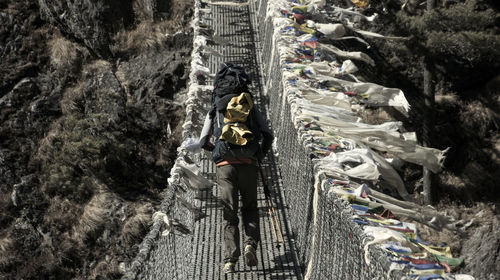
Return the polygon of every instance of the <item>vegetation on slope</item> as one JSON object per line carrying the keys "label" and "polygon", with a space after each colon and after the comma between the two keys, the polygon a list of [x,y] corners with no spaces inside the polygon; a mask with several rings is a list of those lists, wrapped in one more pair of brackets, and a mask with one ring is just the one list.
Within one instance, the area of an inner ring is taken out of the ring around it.
{"label": "vegetation on slope", "polygon": [[[192,38],[188,27],[193,3],[182,1],[168,1],[168,6],[154,1],[101,1],[69,3],[42,1],[0,1],[0,118],[0,278],[15,279],[118,279],[130,261],[136,256],[138,247],[149,226],[152,213],[161,201],[167,178],[176,155],[184,109],[176,100],[185,89]],[[105,16],[117,9],[112,17]],[[87,24],[93,28],[89,34]]]}

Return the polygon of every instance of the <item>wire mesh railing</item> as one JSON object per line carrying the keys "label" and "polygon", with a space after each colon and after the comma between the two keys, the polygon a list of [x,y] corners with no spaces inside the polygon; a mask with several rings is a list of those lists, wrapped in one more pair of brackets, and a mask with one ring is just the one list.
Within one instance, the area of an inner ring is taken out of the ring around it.
{"label": "wire mesh railing", "polygon": [[[280,19],[272,16],[273,9],[278,7],[269,5],[275,1],[259,0],[255,5],[259,23],[259,28],[261,47],[261,64],[264,80],[264,91],[270,100],[269,113],[275,134],[277,135],[276,148],[278,155],[283,182],[283,189],[285,198],[288,204],[288,220],[294,234],[297,253],[306,279],[386,279],[391,278],[398,279],[402,278],[402,273],[391,271],[390,262],[385,252],[377,248],[369,251],[365,251],[365,244],[368,238],[361,227],[353,221],[354,212],[349,204],[335,195],[324,192],[320,185],[328,181],[324,175],[315,175],[314,164],[310,157],[312,151],[303,145],[299,132],[294,125],[290,102],[287,98],[287,93],[284,87],[283,69],[287,66],[281,56],[280,50],[284,46],[280,39],[280,35],[278,27]],[[365,261],[365,252],[371,261],[369,265]]]}

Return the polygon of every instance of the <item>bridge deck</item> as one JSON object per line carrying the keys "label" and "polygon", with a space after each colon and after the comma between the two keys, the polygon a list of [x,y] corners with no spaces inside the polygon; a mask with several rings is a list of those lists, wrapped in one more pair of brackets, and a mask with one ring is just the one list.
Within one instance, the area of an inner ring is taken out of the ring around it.
{"label": "bridge deck", "polygon": [[[192,270],[192,279],[301,279],[300,268],[294,251],[293,238],[286,222],[285,203],[283,199],[280,176],[274,156],[270,153],[263,165],[264,173],[271,190],[273,201],[279,220],[285,243],[280,246],[275,237],[268,213],[261,180],[259,180],[259,200],[258,205],[260,213],[261,237],[261,242],[257,251],[259,261],[257,267],[252,268],[245,266],[243,257],[237,262],[236,272],[225,276],[222,270],[223,265],[222,256],[223,252],[222,217],[222,209],[218,199],[219,188],[214,186],[212,190],[202,193],[196,201],[198,206],[207,216],[195,223],[193,254],[196,258]],[[209,62],[211,74],[216,73],[222,62],[228,61],[245,67],[252,80],[251,90],[261,111],[266,113],[266,105],[261,95],[261,82],[257,52],[258,46],[256,30],[253,25],[251,7],[247,6],[236,7],[232,6],[206,5],[212,13],[203,15],[202,22],[215,31],[216,36],[223,39],[225,43],[212,45],[222,56],[210,55]],[[202,160],[202,171],[207,178],[215,180],[215,167],[211,159],[207,157]]]}

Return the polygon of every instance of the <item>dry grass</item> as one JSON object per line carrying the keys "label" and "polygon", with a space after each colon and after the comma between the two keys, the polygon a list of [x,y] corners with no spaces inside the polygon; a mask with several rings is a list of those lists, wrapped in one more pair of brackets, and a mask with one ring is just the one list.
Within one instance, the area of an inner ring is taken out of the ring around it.
{"label": "dry grass", "polygon": [[57,69],[64,71],[69,70],[73,72],[80,68],[84,59],[90,55],[87,50],[79,45],[68,40],[59,34],[48,42],[48,46],[50,53],[50,61],[52,65]]}
{"label": "dry grass", "polygon": [[77,224],[73,228],[73,239],[79,242],[84,242],[88,240],[94,240],[97,236],[97,235],[103,227],[105,222],[108,217],[111,206],[114,199],[113,195],[107,192],[100,192],[95,195],[87,204],[84,208],[83,213],[80,218]]}
{"label": "dry grass", "polygon": [[96,60],[91,63],[85,65],[82,70],[82,78],[79,83],[78,83],[72,87],[68,87],[64,92],[63,97],[60,102],[61,109],[64,115],[68,115],[79,112],[83,112],[83,89],[84,85],[82,81],[91,76],[102,72],[111,70],[111,64],[104,60]]}
{"label": "dry grass", "polygon": [[[10,266],[13,260],[12,251],[14,248],[14,241],[10,236],[11,228],[2,228],[0,231],[0,272],[5,268]],[[10,223],[12,224],[12,217],[10,217],[11,213],[8,209],[8,207],[11,202],[9,193],[3,191],[0,195],[0,215],[1,221],[3,225]],[[2,279],[1,275],[0,279]]]}
{"label": "dry grass", "polygon": [[444,185],[453,186],[458,189],[462,188],[466,188],[466,184],[463,179],[452,173],[448,171],[443,171],[440,175],[439,177],[441,182],[440,183]]}
{"label": "dry grass", "polygon": [[115,73],[115,75],[117,79],[120,83],[126,94],[127,98],[131,97],[130,92],[130,85],[125,73],[121,69],[117,69]]}
{"label": "dry grass", "polygon": [[13,257],[12,253],[14,242],[10,236],[8,235],[8,231],[6,231],[1,234],[5,235],[0,238],[0,271],[7,267],[11,265],[13,261]]}
{"label": "dry grass", "polygon": [[171,14],[175,15],[173,17],[169,18],[168,23],[171,29],[175,31],[184,29],[186,26],[186,20],[185,13],[183,12],[179,12],[182,10],[186,10],[190,8],[190,5],[186,3],[188,1],[175,1],[178,2],[177,5],[174,5],[174,9],[175,11]]}
{"label": "dry grass", "polygon": [[473,135],[475,135],[480,138],[489,136],[488,132],[493,129],[498,130],[498,125],[496,122],[495,117],[496,113],[489,108],[485,106],[479,101],[472,101],[465,106],[460,114],[460,119],[464,126],[474,131]]}
{"label": "dry grass", "polygon": [[154,23],[150,21],[146,21],[137,25],[137,27],[133,30],[123,30],[117,33],[117,34],[113,39],[115,43],[111,48],[114,53],[121,53],[143,51],[151,49],[159,49],[166,42],[169,37],[169,29],[167,24],[163,23]]}
{"label": "dry grass", "polygon": [[82,80],[86,80],[87,77],[88,79],[90,75],[94,75],[96,73],[102,73],[102,72],[111,70],[111,65],[108,61],[102,60],[96,60],[91,63],[85,65],[82,71],[83,75]]}
{"label": "dry grass", "polygon": [[438,175],[439,185],[439,189],[441,193],[439,194],[440,201],[445,202],[443,201],[449,202],[454,200],[467,201],[471,200],[470,191],[470,185],[467,181],[467,178],[461,175],[457,175],[449,171],[444,171]]}
{"label": "dry grass", "polygon": [[152,19],[153,15],[153,8],[151,5],[151,1],[145,0],[137,0],[133,1],[133,8],[136,18],[141,21],[145,20]]}
{"label": "dry grass", "polygon": [[57,68],[64,67],[68,67],[74,63],[77,58],[77,50],[76,52],[77,45],[69,41],[62,37],[58,37],[49,41],[48,44],[50,52],[50,57],[52,65]]}
{"label": "dry grass", "polygon": [[[121,53],[129,53],[154,49],[158,49],[164,45],[169,38],[169,34],[173,34],[179,31],[182,31],[189,27],[188,23],[191,19],[187,11],[191,10],[193,5],[192,1],[176,0],[171,0],[169,4],[165,4],[156,7],[155,16],[149,1],[137,0],[133,4],[134,11],[139,22],[134,30],[122,30],[115,35],[113,39],[114,43],[111,47],[112,52],[116,54]],[[157,23],[154,21],[160,19]]]}
{"label": "dry grass", "polygon": [[9,237],[11,236],[7,236],[0,238],[0,254],[3,254],[7,252],[11,249],[13,244],[13,240]]}
{"label": "dry grass", "polygon": [[65,90],[62,98],[60,102],[61,109],[64,115],[68,115],[79,112],[82,112],[83,109],[82,106],[79,106],[79,103],[83,101],[82,99],[83,97],[83,83],[79,83],[73,87],[70,87]]}
{"label": "dry grass", "polygon": [[450,94],[442,95],[444,94],[439,94],[435,96],[435,102],[438,103],[446,103],[455,104],[459,103],[459,97],[455,94]]}
{"label": "dry grass", "polygon": [[497,134],[494,139],[491,140],[491,147],[492,145],[491,156],[492,160],[499,165],[500,165],[500,135]]}
{"label": "dry grass", "polygon": [[53,198],[52,197],[50,206],[48,208],[44,217],[44,223],[51,226],[49,227],[57,230],[59,232],[68,232],[77,221],[83,210],[82,206],[74,203],[67,199],[57,196]]}
{"label": "dry grass", "polygon": [[151,215],[143,213],[138,213],[127,220],[123,226],[122,234],[125,242],[130,245],[136,244],[140,242],[146,233],[150,223],[151,219]]}
{"label": "dry grass", "polygon": [[[11,211],[9,211],[9,207],[12,205],[12,201],[11,194],[12,196],[11,190],[3,189],[1,190],[0,191],[0,224],[7,224],[7,222],[5,222],[14,218],[11,215]],[[1,230],[0,232],[0,238],[1,236]]]}
{"label": "dry grass", "polygon": [[49,129],[47,134],[40,142],[35,158],[44,164],[51,162],[53,160],[52,155],[54,140],[58,138],[62,130],[63,119],[58,119],[52,123]]}
{"label": "dry grass", "polygon": [[122,231],[122,235],[124,239],[127,244],[132,245],[140,242],[145,235],[151,223],[151,218],[153,210],[153,206],[149,203],[138,207],[135,211],[134,215],[125,221]]}
{"label": "dry grass", "polygon": [[96,266],[91,273],[89,278],[87,279],[118,279],[124,274],[120,270],[118,261],[114,259],[113,259],[109,261],[103,260],[99,261]]}
{"label": "dry grass", "polygon": [[193,2],[195,1],[175,0],[171,0],[170,9],[171,9],[168,14],[167,19],[167,20],[182,23],[187,19],[190,19],[190,16],[188,12],[193,6]]}

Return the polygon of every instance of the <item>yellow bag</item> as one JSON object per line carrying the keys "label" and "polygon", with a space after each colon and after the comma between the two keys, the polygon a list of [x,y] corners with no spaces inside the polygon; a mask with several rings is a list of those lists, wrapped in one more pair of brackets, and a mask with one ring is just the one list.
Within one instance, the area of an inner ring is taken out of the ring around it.
{"label": "yellow bag", "polygon": [[253,106],[253,101],[251,96],[249,93],[243,92],[238,96],[231,99],[228,104],[226,110],[224,121],[225,123],[238,122],[245,122]]}
{"label": "yellow bag", "polygon": [[222,129],[222,133],[220,137],[221,140],[224,140],[232,144],[238,145],[242,146],[247,144],[247,142],[253,139],[253,134],[244,123],[230,123],[230,124],[226,124]]}
{"label": "yellow bag", "polygon": [[221,140],[224,140],[232,144],[243,146],[249,141],[253,139],[253,134],[243,122],[245,122],[253,106],[253,101],[251,96],[249,93],[243,92],[238,96],[232,98],[229,102],[227,106],[225,115],[224,122],[227,123],[222,129],[222,133],[220,137]]}
{"label": "yellow bag", "polygon": [[351,2],[355,5],[360,8],[366,8],[369,4],[369,0],[351,0]]}

